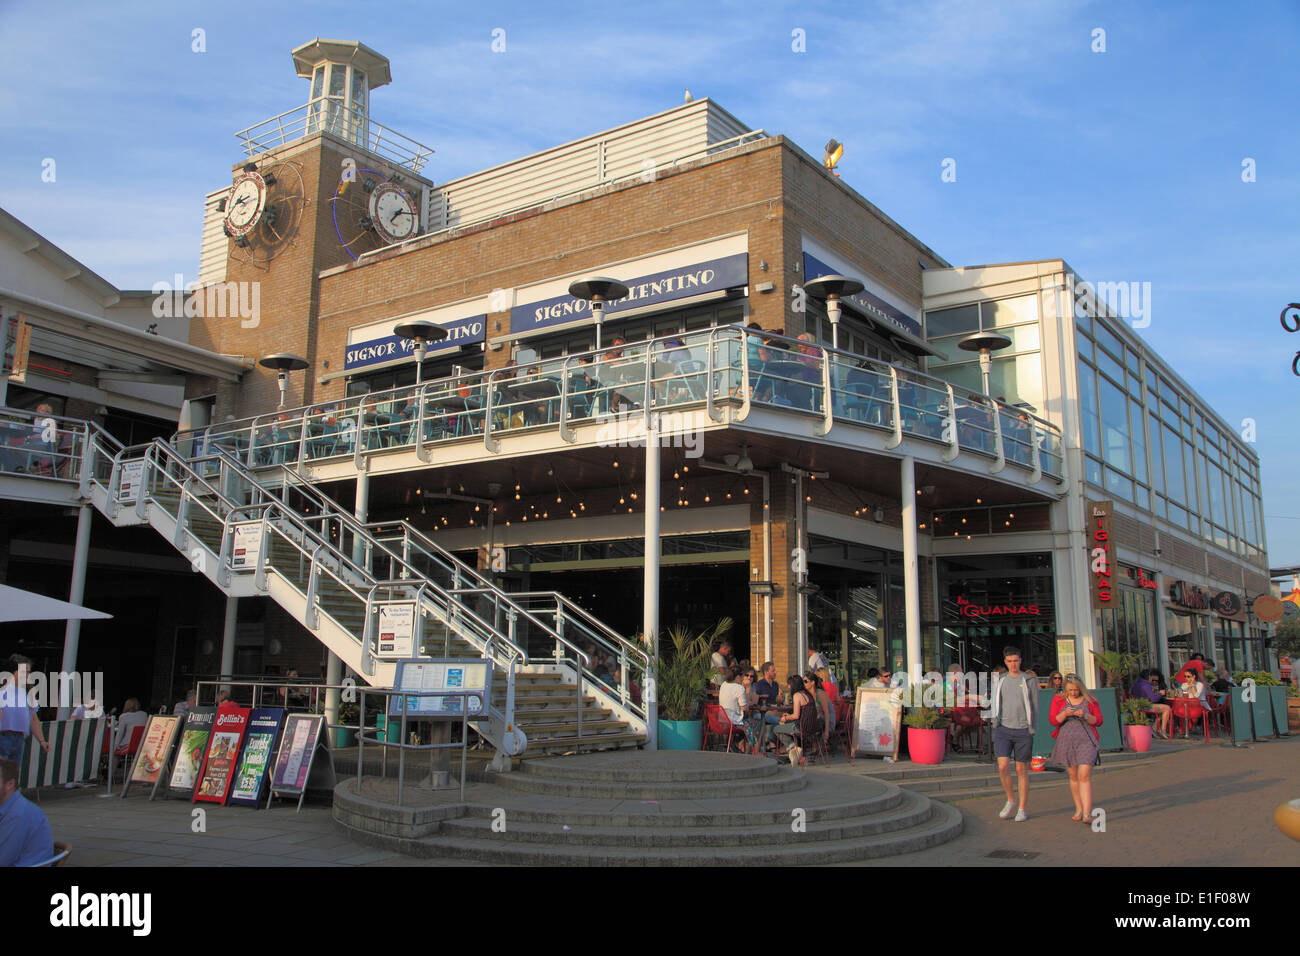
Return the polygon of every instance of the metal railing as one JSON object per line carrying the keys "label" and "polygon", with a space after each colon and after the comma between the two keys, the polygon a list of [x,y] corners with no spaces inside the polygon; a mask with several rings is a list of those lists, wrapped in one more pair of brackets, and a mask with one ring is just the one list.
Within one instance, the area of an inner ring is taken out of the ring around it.
{"label": "metal railing", "polygon": [[[467,773],[468,724],[469,698],[475,698],[479,703],[479,711],[486,713],[490,703],[480,691],[469,690],[457,692],[443,691],[415,691],[396,689],[358,688],[361,698],[361,728],[358,732],[357,793],[360,797],[364,763],[364,751],[367,740],[364,723],[366,696],[379,695],[387,699],[395,694],[402,698],[398,742],[376,737],[369,743],[383,747],[384,760],[380,776],[387,777],[387,752],[389,747],[397,747],[399,752],[397,805],[402,806],[405,776],[405,754],[409,750],[430,752],[430,777],[438,772],[434,763],[434,751],[442,749],[461,749],[460,798],[463,803]],[[411,743],[407,740],[408,699],[412,697],[432,697],[460,697],[461,737],[459,742],[421,744]],[[386,705],[384,711],[386,717],[385,732],[393,718]]]}
{"label": "metal railing", "polygon": [[941,446],[945,463],[967,454],[990,460],[994,474],[1012,465],[1028,473],[1031,484],[1044,475],[1064,481],[1064,458],[1059,428],[1037,416],[937,378],[842,350],[738,326],[720,326],[692,333],[678,334],[506,368],[467,374],[177,433],[176,444],[197,449],[219,445],[254,469],[283,464],[301,469],[314,463],[351,458],[359,469],[369,456],[410,449],[427,462],[431,447],[470,441],[482,442],[488,453],[499,453],[501,436],[551,430],[564,442],[575,441],[574,428],[607,422],[621,413],[660,412],[705,408],[713,421],[722,421],[722,407],[739,407],[734,420],[743,422],[755,407],[815,418],[820,436],[841,424],[883,434],[885,449],[897,447],[906,437]]}
{"label": "metal railing", "polygon": [[0,472],[71,481],[78,481],[78,470],[87,435],[87,422],[46,413],[0,408]]}
{"label": "metal railing", "polygon": [[242,143],[245,155],[251,158],[288,143],[319,132],[329,133],[387,160],[419,173],[435,150],[372,120],[364,110],[327,99],[318,99],[272,117],[234,134]]}
{"label": "metal railing", "polygon": [[[111,449],[94,442],[86,470],[103,489],[110,510],[131,504],[143,514],[146,507],[159,507],[176,521],[176,547],[201,547],[229,583],[235,523],[258,521],[262,543],[256,569],[258,585],[264,588],[267,570],[274,569],[306,600],[308,627],[322,613],[359,643],[363,662],[377,658],[376,607],[396,595],[413,600],[446,628],[446,652],[454,635],[505,669],[532,662],[526,644],[546,646],[542,662],[569,667],[575,678],[577,739],[583,739],[583,695],[593,684],[624,705],[628,712],[646,722],[645,708],[625,695],[613,695],[580,646],[407,524],[363,524],[291,470],[281,467],[271,474],[280,476],[279,495],[218,446],[213,454],[186,459],[160,439],[147,446]],[[333,615],[321,596],[322,579],[333,581],[335,600],[350,601],[364,622],[360,636],[347,620]],[[125,504],[117,502],[125,462],[142,462],[139,493]],[[275,542],[281,542],[292,556],[288,562],[274,558]],[[290,493],[301,495],[309,504],[301,511],[289,505]],[[513,693],[507,695],[504,723],[513,722]],[[209,524],[209,541],[194,524],[196,518]],[[220,528],[220,544],[212,541],[212,525]],[[562,630],[567,616],[559,615],[555,621]]]}

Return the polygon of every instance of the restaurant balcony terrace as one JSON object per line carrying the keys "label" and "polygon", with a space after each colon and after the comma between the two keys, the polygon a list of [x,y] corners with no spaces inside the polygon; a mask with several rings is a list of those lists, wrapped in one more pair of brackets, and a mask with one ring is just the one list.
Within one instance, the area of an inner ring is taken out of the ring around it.
{"label": "restaurant balcony terrace", "polygon": [[838,450],[837,459],[865,469],[861,455],[896,460],[909,455],[928,470],[961,473],[1053,499],[1061,496],[1065,479],[1060,429],[1027,411],[967,391],[942,380],[845,351],[736,326],[719,327],[433,381],[179,432],[174,441],[183,454],[203,455],[219,447],[255,470],[279,473],[284,466],[317,483],[405,472],[466,468],[487,474],[504,461],[517,468],[523,459],[580,451],[643,446],[647,427],[655,428],[660,444],[696,458],[706,442],[711,456],[753,439],[790,463]]}

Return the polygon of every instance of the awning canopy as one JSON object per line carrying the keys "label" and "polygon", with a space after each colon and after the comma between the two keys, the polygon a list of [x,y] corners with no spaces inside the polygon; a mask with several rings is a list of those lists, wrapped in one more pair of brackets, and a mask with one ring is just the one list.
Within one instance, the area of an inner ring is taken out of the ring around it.
{"label": "awning canopy", "polygon": [[0,622],[48,620],[73,620],[110,619],[112,615],[12,587],[0,585]]}

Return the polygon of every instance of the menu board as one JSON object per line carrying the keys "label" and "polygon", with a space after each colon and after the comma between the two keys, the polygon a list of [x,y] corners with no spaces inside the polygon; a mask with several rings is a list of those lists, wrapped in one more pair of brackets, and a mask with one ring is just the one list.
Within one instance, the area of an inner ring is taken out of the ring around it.
{"label": "menu board", "polygon": [[192,708],[188,711],[169,785],[168,793],[172,796],[190,796],[197,784],[217,708],[210,706]]}
{"label": "menu board", "polygon": [[415,602],[394,602],[379,605],[378,620],[378,656],[385,658],[410,658],[415,652],[414,640],[415,634]]}
{"label": "menu board", "polygon": [[262,531],[261,522],[244,522],[231,525],[233,537],[231,556],[231,568],[235,570],[253,570],[257,568],[262,541]]}
{"label": "menu board", "polygon": [[901,694],[888,688],[858,687],[855,707],[854,746],[855,753],[880,756],[896,759],[898,753],[902,711]]}
{"label": "menu board", "polygon": [[[490,699],[491,666],[489,661],[465,658],[440,660],[418,659],[397,662],[397,673],[394,684],[396,690],[425,692],[427,696],[393,695],[389,697],[389,717],[400,717],[403,712],[401,702],[406,701],[405,713],[409,717],[427,718],[434,717],[461,717],[463,700],[468,702],[468,714],[472,716],[484,712]],[[472,697],[460,697],[459,691],[482,691],[482,700]]]}
{"label": "menu board", "polygon": [[287,719],[272,777],[272,790],[297,793],[305,790],[316,743],[320,736],[324,719],[322,715],[292,714]]}
{"label": "menu board", "polygon": [[209,742],[198,788],[192,800],[224,803],[226,795],[232,781],[250,711],[231,702],[220,704]]}
{"label": "menu board", "polygon": [[131,783],[137,783],[156,786],[170,757],[171,750],[181,718],[174,716],[152,715],[148,720],[131,772],[123,789],[124,796]]}
{"label": "menu board", "polygon": [[228,803],[256,806],[262,796],[276,743],[286,711],[281,708],[258,708],[253,710],[249,719],[240,760],[228,798]]}

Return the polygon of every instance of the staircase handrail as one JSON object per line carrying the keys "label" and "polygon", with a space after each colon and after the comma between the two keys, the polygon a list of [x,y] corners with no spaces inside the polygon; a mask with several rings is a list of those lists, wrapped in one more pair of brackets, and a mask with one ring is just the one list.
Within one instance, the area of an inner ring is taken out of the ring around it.
{"label": "staircase handrail", "polygon": [[[407,583],[414,587],[424,583],[431,594],[447,596],[449,591],[429,579],[400,555],[385,547],[370,531],[370,527],[339,508],[337,504],[322,494],[291,469],[279,464],[285,474],[299,484],[300,489],[310,490],[310,496],[322,510],[322,516],[338,520],[341,528],[346,526],[363,541],[396,560],[411,576]],[[220,447],[215,447],[212,453],[201,458],[215,458],[226,462],[237,475],[271,503],[275,503],[282,514],[291,514],[318,541],[326,545],[332,554],[340,556],[367,586],[387,582],[379,580],[368,570],[306,527],[308,516],[301,516],[254,477],[243,462]],[[457,617],[467,617],[478,623],[489,637],[480,637],[486,647],[499,640],[509,653],[505,654],[503,664],[516,657],[528,664],[527,651],[496,626],[463,605],[458,605]],[[516,611],[559,640],[559,635],[524,609],[516,607]],[[447,600],[441,607],[434,603],[441,616],[450,617],[451,602]]]}

